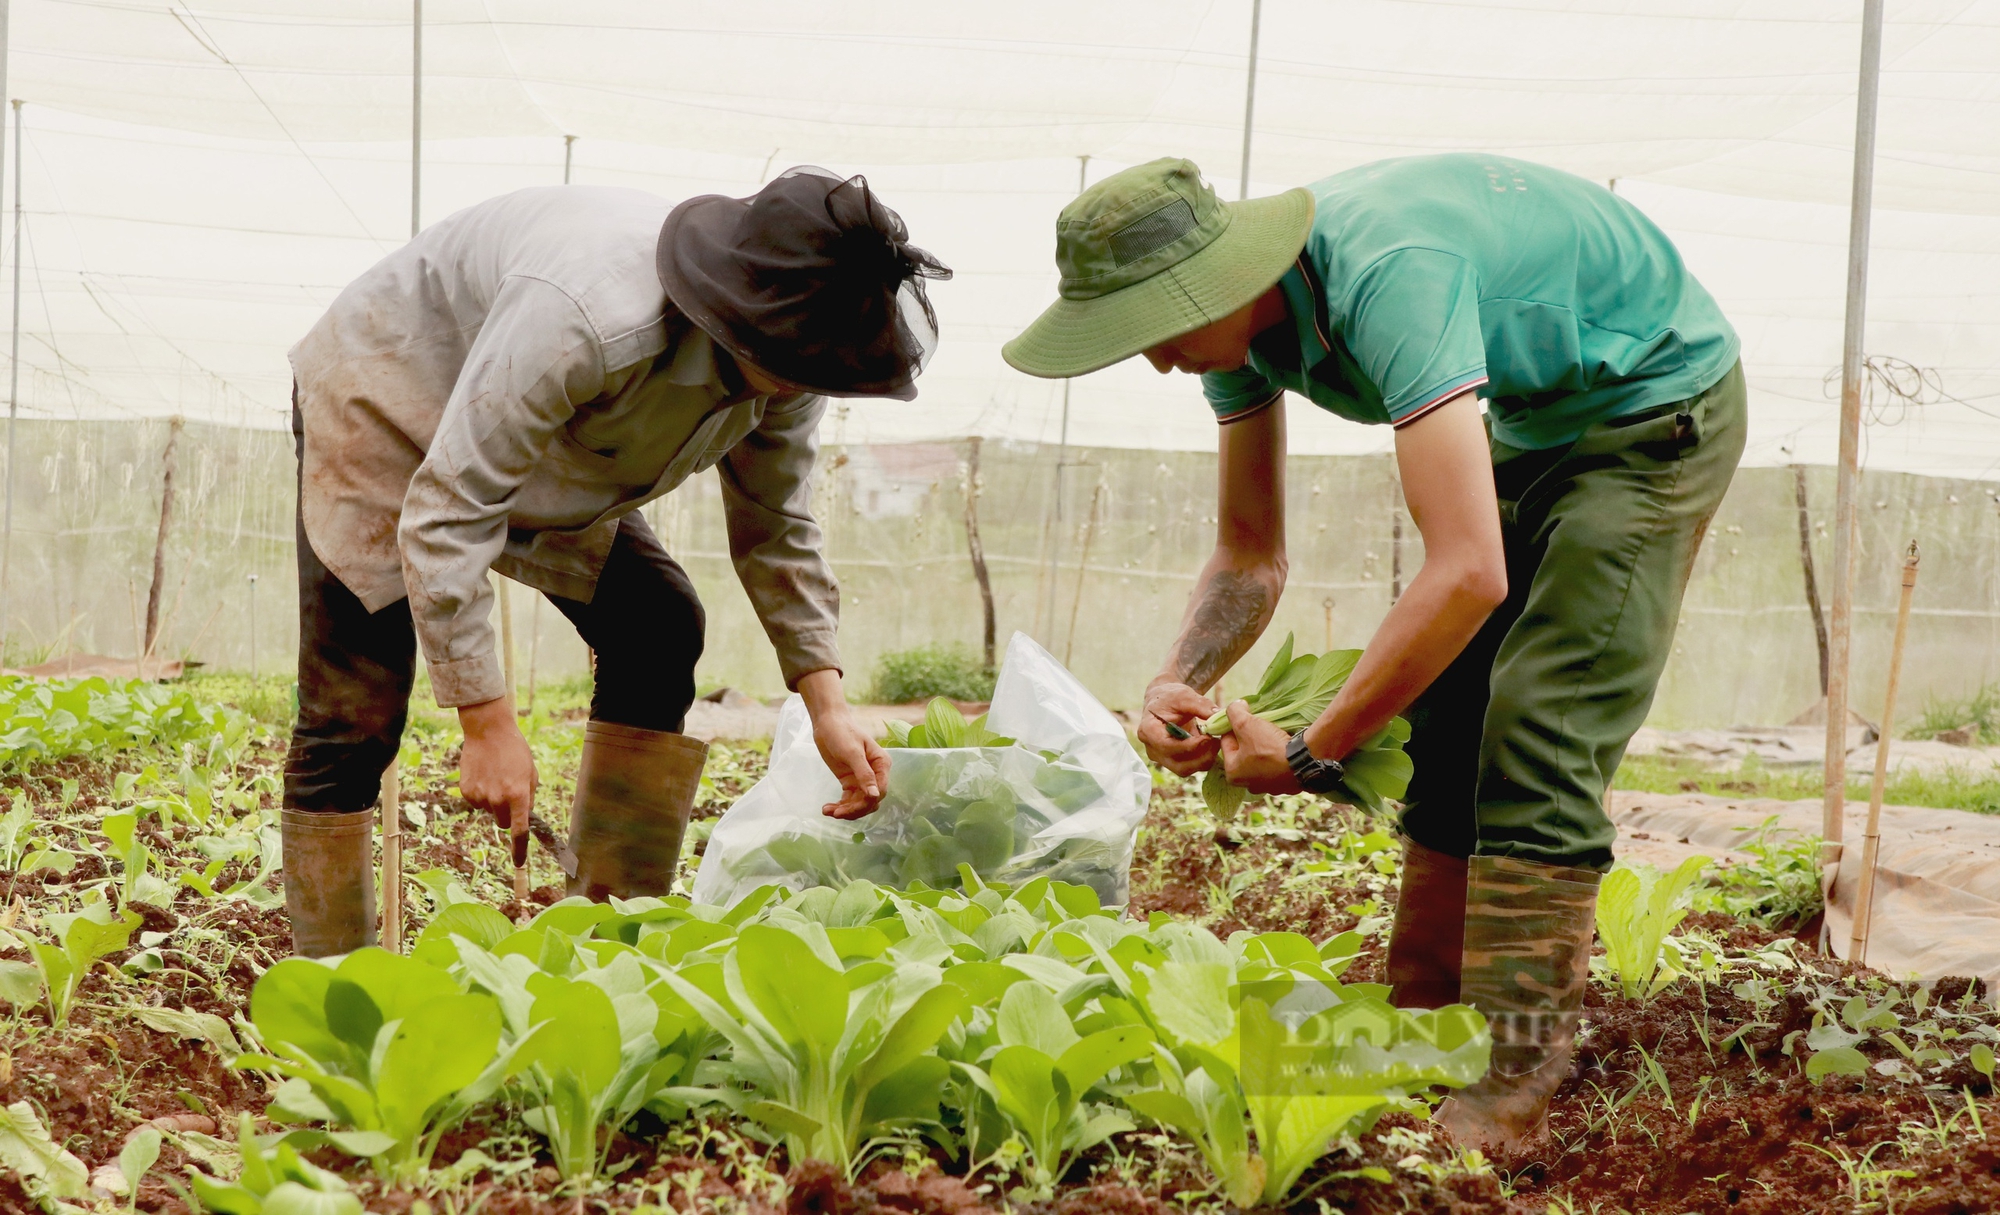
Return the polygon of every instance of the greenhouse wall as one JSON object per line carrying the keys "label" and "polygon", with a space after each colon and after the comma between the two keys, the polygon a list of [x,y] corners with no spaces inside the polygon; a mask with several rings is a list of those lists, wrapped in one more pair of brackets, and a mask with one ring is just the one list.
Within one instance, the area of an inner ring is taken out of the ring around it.
{"label": "greenhouse wall", "polygon": [[[1017,628],[1038,638],[1113,707],[1133,707],[1176,630],[1190,586],[1214,539],[1215,479],[1212,453],[1068,448],[1056,516],[1057,448],[992,441],[981,443],[976,515],[992,583],[1000,645]],[[17,666],[68,650],[131,656],[152,577],[167,422],[27,422],[20,423],[6,661]],[[885,651],[939,640],[978,648],[982,610],[967,551],[966,481],[970,442],[827,448],[815,483],[815,505],[843,591],[842,641],[852,693],[864,692],[874,660]],[[231,670],[287,668],[296,642],[293,551],[294,468],[289,434],[188,424],[176,445],[176,498],[165,549],[159,653]],[[1654,725],[1681,727],[1784,722],[1818,699],[1817,657],[1801,566],[1794,472],[1784,467],[1741,470],[1695,567],[1678,638],[1653,715]],[[1930,696],[1961,696],[2000,676],[2000,498],[1987,483],[1874,472],[1863,476],[1857,574],[1856,707],[1871,718],[1880,711],[1903,547],[1919,538],[1924,553],[1904,682],[1906,715]],[[1269,635],[1223,687],[1243,691],[1287,630],[1306,648],[1362,645],[1423,558],[1420,539],[1400,503],[1391,459],[1379,457],[1294,457],[1288,464],[1290,582]],[[710,632],[700,680],[769,696],[782,691],[776,663],[729,565],[717,481],[706,474],[644,510],[669,548],[688,569],[708,606]],[[583,671],[587,655],[565,619],[514,587],[519,677],[555,678]],[[1807,470],[1815,558],[1823,589],[1829,581],[1832,469]]]}

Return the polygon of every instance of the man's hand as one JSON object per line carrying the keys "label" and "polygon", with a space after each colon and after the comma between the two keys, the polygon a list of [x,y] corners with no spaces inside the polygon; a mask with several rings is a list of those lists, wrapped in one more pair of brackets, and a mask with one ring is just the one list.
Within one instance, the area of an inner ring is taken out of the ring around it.
{"label": "man's hand", "polygon": [[1302,792],[1285,756],[1290,737],[1277,726],[1252,714],[1244,700],[1230,702],[1228,711],[1233,731],[1220,739],[1224,770],[1231,782],[1253,793],[1282,794]]}
{"label": "man's hand", "polygon": [[828,669],[802,675],[797,686],[812,718],[815,742],[825,762],[842,784],[842,800],[822,806],[824,815],[850,821],[872,813],[880,804],[891,765],[886,751],[855,722],[840,685],[839,671]]}
{"label": "man's hand", "polygon": [[[1185,684],[1162,680],[1148,687],[1137,733],[1152,760],[1178,775],[1189,776],[1212,767],[1220,750],[1218,740],[1202,732],[1201,726],[1217,709],[1214,703]],[[1166,728],[1171,723],[1184,737],[1177,738]]]}
{"label": "man's hand", "polygon": [[465,738],[460,761],[460,794],[467,803],[492,815],[500,827],[524,834],[531,812],[538,778],[530,748],[517,723],[511,698],[503,697],[478,704],[459,707],[458,714]]}

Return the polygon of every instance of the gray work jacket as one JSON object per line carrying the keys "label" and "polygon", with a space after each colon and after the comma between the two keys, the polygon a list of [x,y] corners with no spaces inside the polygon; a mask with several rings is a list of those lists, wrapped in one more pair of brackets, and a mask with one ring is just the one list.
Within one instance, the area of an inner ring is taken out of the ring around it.
{"label": "gray work jacket", "polygon": [[300,508],[307,539],[323,563],[372,613],[407,597],[440,706],[480,703],[505,693],[490,617],[489,568],[544,592],[589,601],[621,516],[711,466],[718,467],[733,565],[778,654],[788,686],[809,671],[837,667],[838,592],[808,500],[824,399],[814,395],[759,395],[745,387],[732,361],[669,303],[654,268],[658,236],[671,204],[644,191],[574,186],[524,189],[465,209],[431,226],[352,283],[290,354],[305,434]]}

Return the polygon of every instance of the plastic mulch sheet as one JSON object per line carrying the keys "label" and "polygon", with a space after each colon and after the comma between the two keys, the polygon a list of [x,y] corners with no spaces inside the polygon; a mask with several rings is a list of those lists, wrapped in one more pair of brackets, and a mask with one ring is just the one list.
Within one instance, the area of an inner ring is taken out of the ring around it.
{"label": "plastic mulch sheet", "polygon": [[[2000,819],[1962,811],[1886,806],[1882,809],[1879,854],[1866,964],[1895,976],[1933,979],[1957,974],[1985,979],[1989,992],[2000,992]],[[1608,809],[1620,832],[1620,852],[1638,860],[1652,859],[1644,853],[1678,845],[1724,858],[1775,816],[1777,833],[1818,836],[1822,825],[1820,802],[1734,799],[1700,795],[1613,792]],[[1827,919],[1829,943],[1837,957],[1847,958],[1861,876],[1867,804],[1849,802],[1846,808],[1843,855],[1829,903]]]}

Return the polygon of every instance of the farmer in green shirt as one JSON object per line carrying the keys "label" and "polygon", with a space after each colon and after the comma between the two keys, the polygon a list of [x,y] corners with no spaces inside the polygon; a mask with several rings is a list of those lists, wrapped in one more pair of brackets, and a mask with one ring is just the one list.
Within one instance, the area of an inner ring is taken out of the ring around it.
{"label": "farmer in green shirt", "polygon": [[[1147,694],[1140,736],[1155,760],[1185,775],[1221,762],[1232,780],[1254,791],[1342,793],[1340,760],[1403,713],[1413,725],[1402,886],[1386,965],[1397,1003],[1408,1008],[1470,1002],[1494,1025],[1493,1070],[1438,1114],[1464,1144],[1516,1145],[1538,1130],[1572,1053],[1593,934],[1595,890],[1616,838],[1602,799],[1630,738],[1645,718],[1669,650],[1690,565],[1744,448],[1746,400],[1737,336],[1666,237],[1638,210],[1600,186],[1546,167],[1494,157],[1446,154],[1369,164],[1271,198],[1221,203],[1190,162],[1168,158],[1121,172],[1083,193],[1057,220],[1060,298],[1003,351],[1013,367],[1040,377],[1078,376],[1141,353],[1159,370],[1197,373],[1219,422],[1219,541],[1192,594],[1179,637]],[[1424,539],[1425,564],[1383,620],[1344,689],[1315,723],[1289,738],[1236,701],[1228,707],[1234,731],[1219,742],[1189,728],[1216,709],[1205,694],[1268,625],[1285,582],[1285,391],[1356,422],[1392,425],[1404,497]]]}

